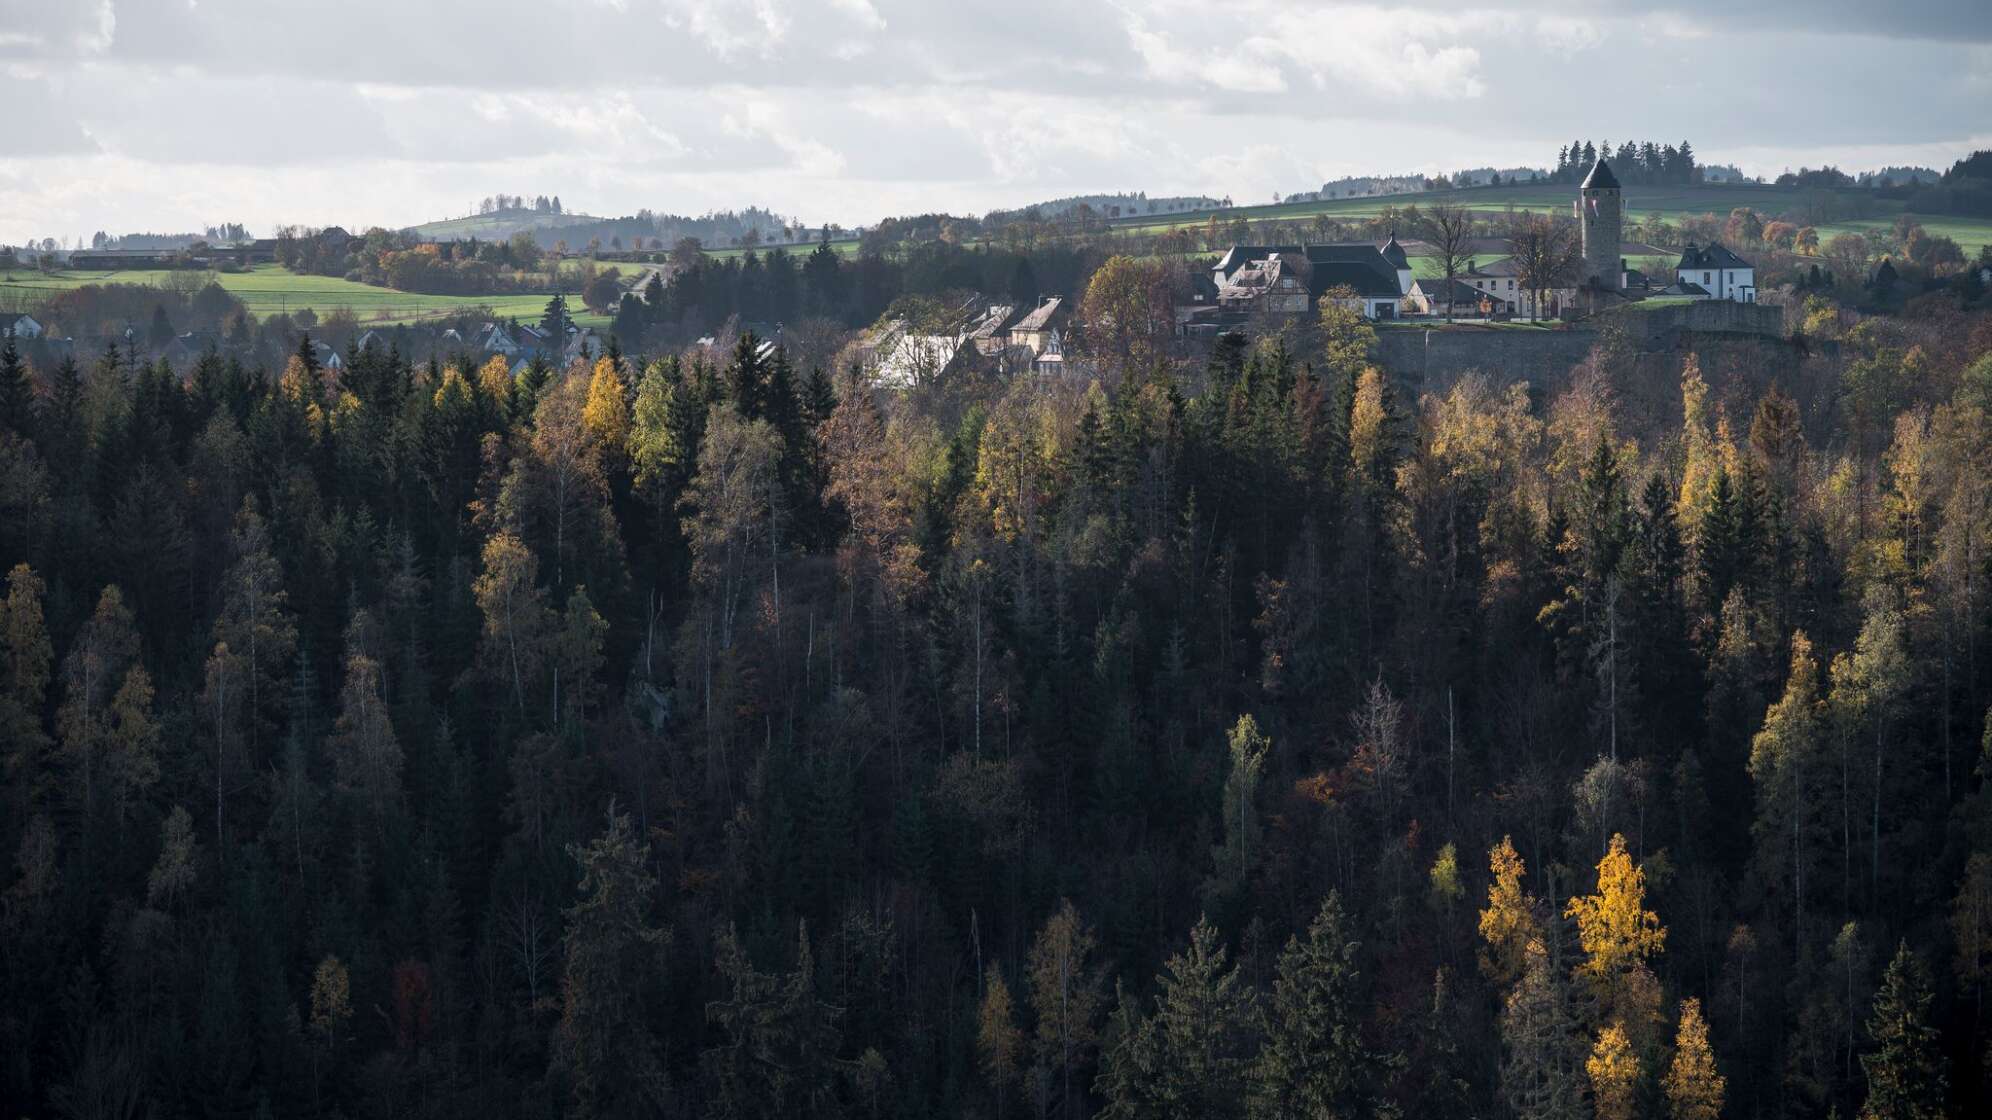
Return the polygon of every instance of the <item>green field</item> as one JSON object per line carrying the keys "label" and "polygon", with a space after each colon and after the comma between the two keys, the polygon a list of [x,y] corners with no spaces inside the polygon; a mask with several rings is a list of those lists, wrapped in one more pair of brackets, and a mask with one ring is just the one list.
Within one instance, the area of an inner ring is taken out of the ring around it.
{"label": "green field", "polygon": [[[1363,197],[1239,207],[1221,211],[1152,216],[1114,222],[1114,228],[1149,232],[1173,228],[1202,227],[1215,212],[1220,222],[1235,220],[1304,220],[1320,215],[1346,219],[1374,218],[1388,209],[1425,208],[1442,203],[1463,206],[1483,215],[1519,211],[1569,213],[1577,189],[1567,184],[1531,184],[1404,195]],[[1771,186],[1723,185],[1682,187],[1625,187],[1624,196],[1629,224],[1654,213],[1670,221],[1686,214],[1726,214],[1737,207],[1750,207],[1767,216],[1797,208],[1811,192]],[[1992,240],[1992,219],[1917,215],[1917,219],[1931,234],[1951,237],[1970,255]],[[1892,225],[1901,204],[1880,199],[1881,216],[1818,226],[1822,240],[1843,232],[1868,232]]]}
{"label": "green field", "polygon": [[[336,309],[351,309],[362,324],[407,322],[449,314],[471,307],[487,306],[496,317],[538,319],[549,295],[457,296],[427,295],[368,285],[333,277],[294,274],[278,265],[262,265],[241,273],[217,273],[214,277],[221,286],[242,300],[250,312],[260,317],[309,308],[321,317]],[[26,270],[0,272],[0,307],[31,303],[57,292],[92,284],[127,284],[165,286],[170,278],[187,274],[167,271],[67,271],[47,274]],[[605,325],[607,317],[589,315],[576,307],[574,318],[585,325]]]}
{"label": "green field", "polygon": [[[832,250],[842,258],[851,259],[858,257],[861,243],[856,239],[842,239],[829,242]],[[774,248],[782,248],[792,256],[803,257],[814,251],[816,243],[756,247],[752,251],[764,256]],[[741,256],[750,250],[737,247],[727,248],[708,248],[704,250],[706,256],[715,259],[727,259]]]}

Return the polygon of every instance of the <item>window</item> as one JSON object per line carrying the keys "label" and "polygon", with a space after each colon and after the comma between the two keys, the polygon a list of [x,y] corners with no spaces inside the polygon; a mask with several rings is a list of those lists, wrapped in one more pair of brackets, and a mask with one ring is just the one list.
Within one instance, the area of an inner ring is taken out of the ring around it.
{"label": "window", "polygon": [[1705,285],[1711,282],[1711,274],[1708,272],[1704,272],[1703,279],[1703,284]]}

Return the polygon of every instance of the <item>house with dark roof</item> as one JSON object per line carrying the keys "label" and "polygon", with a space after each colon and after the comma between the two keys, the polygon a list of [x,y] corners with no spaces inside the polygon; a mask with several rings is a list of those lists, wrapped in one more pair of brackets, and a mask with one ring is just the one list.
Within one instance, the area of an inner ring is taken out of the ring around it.
{"label": "house with dark roof", "polygon": [[1070,316],[1067,302],[1061,297],[1051,296],[1042,298],[1036,307],[1011,324],[1008,331],[1009,345],[1026,347],[1036,356],[1049,350],[1062,350],[1063,333]]}
{"label": "house with dark roof", "polygon": [[1445,278],[1421,278],[1414,280],[1411,289],[1405,296],[1404,309],[1407,314],[1465,317],[1485,317],[1512,311],[1511,303],[1468,283],[1462,278],[1455,277],[1448,288]]}
{"label": "house with dark roof", "polygon": [[1701,247],[1691,240],[1685,247],[1676,268],[1678,283],[1697,285],[1707,293],[1707,298],[1746,303],[1756,303],[1756,290],[1753,265],[1717,242]]}
{"label": "house with dark roof", "polygon": [[[1217,289],[1220,317],[1231,318],[1262,310],[1283,314],[1308,313],[1330,290],[1348,290],[1347,301],[1369,319],[1395,318],[1412,280],[1408,257],[1394,236],[1382,243],[1368,242],[1278,246],[1233,246],[1212,269],[1211,278]],[[1297,300],[1298,288],[1305,286],[1306,301]]]}

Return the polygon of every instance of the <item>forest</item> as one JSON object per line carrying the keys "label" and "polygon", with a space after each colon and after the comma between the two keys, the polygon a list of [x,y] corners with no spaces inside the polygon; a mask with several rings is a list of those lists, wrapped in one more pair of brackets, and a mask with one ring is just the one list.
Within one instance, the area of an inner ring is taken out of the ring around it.
{"label": "forest", "polygon": [[321,369],[309,337],[276,369],[211,352],[183,373],[122,350],[37,364],[0,342],[0,1091],[9,1115],[85,1117],[1475,1117],[1553,1120],[1981,1116],[1992,1103],[1992,314],[1863,315],[1816,296],[1780,375],[1720,345],[1638,356],[1610,335],[1567,377],[1416,385],[1375,366],[1373,328],[1330,305],[1307,327],[1255,340],[1229,334],[1192,361],[1123,329],[1086,332],[1099,379],[963,376],[884,393],[853,368],[796,368],[784,348],[607,353],[560,370],[352,349],[342,370]]}

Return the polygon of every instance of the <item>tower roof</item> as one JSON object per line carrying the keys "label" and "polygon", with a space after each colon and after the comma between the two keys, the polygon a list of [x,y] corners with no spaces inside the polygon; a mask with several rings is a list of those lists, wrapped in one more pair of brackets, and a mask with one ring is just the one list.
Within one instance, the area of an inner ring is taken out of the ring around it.
{"label": "tower roof", "polygon": [[1410,268],[1407,254],[1395,237],[1395,231],[1391,230],[1387,241],[1379,247],[1379,251],[1388,262],[1396,269],[1406,269]]}
{"label": "tower roof", "polygon": [[1581,189],[1620,189],[1620,184],[1604,159],[1599,157],[1581,184]]}

